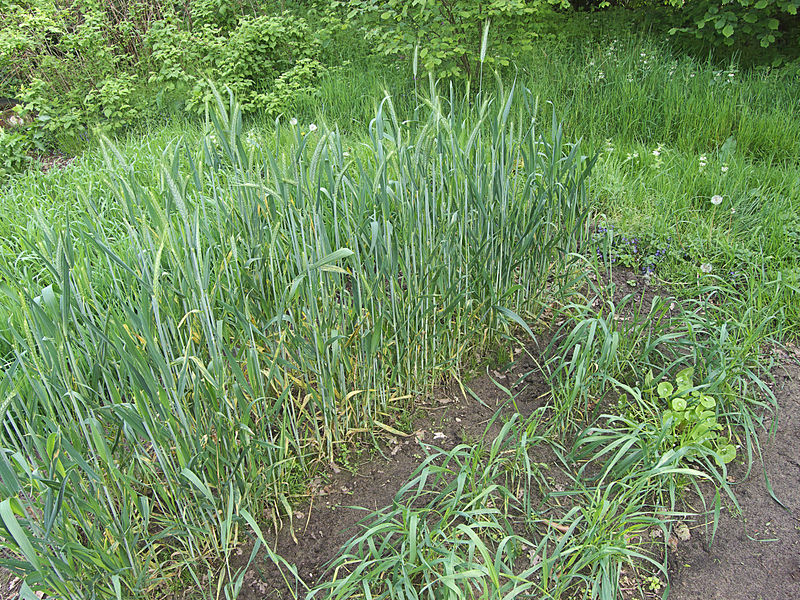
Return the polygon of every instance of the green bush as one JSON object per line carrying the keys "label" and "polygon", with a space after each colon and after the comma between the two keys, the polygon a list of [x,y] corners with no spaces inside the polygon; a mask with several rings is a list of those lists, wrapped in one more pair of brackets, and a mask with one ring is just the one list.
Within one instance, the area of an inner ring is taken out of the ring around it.
{"label": "green bush", "polygon": [[0,127],[0,178],[4,178],[11,174],[22,170],[29,164],[30,160],[29,153],[32,147],[32,143],[30,137],[24,132],[17,128],[6,130]]}
{"label": "green bush", "polygon": [[212,97],[209,80],[231,89],[240,99],[244,110],[266,109],[274,113],[279,112],[290,98],[292,92],[309,91],[323,67],[319,60],[319,44],[305,19],[286,12],[279,15],[245,16],[240,18],[234,29],[227,31],[214,24],[203,24],[199,29],[189,30],[175,19],[161,21],[148,32],[147,43],[151,51],[151,72],[149,82],[166,91],[181,90],[188,94],[190,107],[201,107]]}
{"label": "green bush", "polygon": [[33,119],[37,145],[62,146],[82,145],[91,133],[114,134],[165,105],[167,99],[201,108],[210,97],[208,81],[213,80],[233,90],[242,101],[244,110],[267,110],[275,114],[285,109],[295,93],[311,91],[322,68],[318,37],[305,19],[272,6],[237,0],[189,0],[182,7],[158,0],[123,0],[117,3],[83,0],[62,3],[55,0],[0,0],[0,13],[5,17],[0,25],[0,96],[15,97],[23,102],[23,115]]}
{"label": "green bush", "polygon": [[[403,0],[390,0],[379,3],[369,0],[334,0],[332,6],[349,8],[349,19],[359,19],[364,24],[367,36],[373,40],[377,51],[387,55],[411,55],[419,46],[419,58],[425,69],[443,75],[472,77],[477,75],[479,61],[492,67],[509,65],[512,60],[531,48],[539,30],[542,17],[551,13],[553,7],[569,8],[568,0],[491,0],[487,3],[476,0],[427,0],[410,3]],[[488,34],[488,51],[484,54],[484,37]]]}
{"label": "green bush", "polygon": [[684,4],[681,10],[683,25],[672,28],[671,33],[686,33],[707,44],[732,47],[750,54],[757,52],[763,57],[779,58],[788,55],[796,57],[800,48],[800,17],[798,17],[799,0],[698,0]]}

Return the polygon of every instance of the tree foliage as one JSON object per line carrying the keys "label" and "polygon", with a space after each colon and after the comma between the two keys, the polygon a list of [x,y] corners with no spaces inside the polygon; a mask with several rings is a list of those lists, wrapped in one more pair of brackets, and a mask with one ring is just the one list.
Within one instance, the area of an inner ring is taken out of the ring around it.
{"label": "tree foliage", "polygon": [[106,133],[125,128],[172,97],[193,106],[201,106],[208,97],[208,79],[234,90],[245,108],[279,112],[293,93],[310,89],[322,68],[316,35],[305,19],[271,4],[245,0],[189,0],[181,3],[168,0],[0,0],[0,11],[4,18],[0,26],[0,95],[22,100],[22,112],[36,117],[31,128],[39,146],[66,138],[77,139],[98,128]]}
{"label": "tree foliage", "polygon": [[[506,66],[516,57],[529,50],[537,36],[541,20],[555,7],[569,8],[568,0],[417,0],[410,2],[403,0],[335,0],[333,6],[347,8],[349,19],[363,23],[367,37],[373,40],[377,51],[385,54],[410,56],[418,46],[419,58],[424,69],[438,74],[470,77],[476,74],[476,65],[480,60],[490,66]],[[484,30],[488,35],[486,53],[480,52],[484,47]]]}
{"label": "tree foliage", "polygon": [[773,53],[780,51],[795,55],[800,48],[800,19],[798,15],[800,0],[690,0],[679,7],[683,23],[672,29],[671,33],[685,33],[713,45],[721,45],[730,47],[772,49]]}

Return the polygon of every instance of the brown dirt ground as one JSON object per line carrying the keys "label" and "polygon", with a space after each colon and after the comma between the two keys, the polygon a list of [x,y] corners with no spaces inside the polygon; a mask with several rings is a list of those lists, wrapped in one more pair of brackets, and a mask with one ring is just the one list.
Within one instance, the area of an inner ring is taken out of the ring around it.
{"label": "brown dirt ground", "polygon": [[[757,463],[747,480],[739,481],[744,476],[743,467],[733,471],[733,478],[739,482],[733,488],[742,509],[739,516],[731,505],[722,513],[713,544],[709,549],[709,533],[703,523],[695,523],[689,540],[680,544],[671,559],[671,600],[781,600],[800,599],[800,365],[800,350],[793,346],[788,352],[781,351],[781,366],[775,373],[774,391],[779,405],[776,436],[771,441],[766,435],[762,438],[764,470]],[[780,506],[768,493],[764,471],[776,496],[785,507]]]}
{"label": "brown dirt ground", "polygon": [[[487,429],[490,418],[510,399],[491,379],[514,391],[516,404],[508,407],[509,414],[515,410],[526,416],[544,403],[548,388],[531,359],[521,351],[512,367],[507,371],[493,369],[469,383],[469,388],[484,402],[484,406],[453,383],[437,391],[432,398],[420,401],[412,427],[414,434],[404,438],[390,436],[382,449],[383,455],[372,456],[357,466],[354,472],[329,473],[326,482],[316,481],[319,491],[310,506],[297,509],[295,540],[287,529],[281,530],[274,547],[276,553],[297,567],[298,574],[311,586],[323,575],[325,565],[336,556],[339,550],[358,530],[358,522],[372,511],[391,504],[395,495],[425,456],[420,441],[447,449],[482,438],[486,434],[493,438],[499,431],[499,424]],[[267,560],[249,569],[240,600],[255,600],[290,597],[276,568]]]}

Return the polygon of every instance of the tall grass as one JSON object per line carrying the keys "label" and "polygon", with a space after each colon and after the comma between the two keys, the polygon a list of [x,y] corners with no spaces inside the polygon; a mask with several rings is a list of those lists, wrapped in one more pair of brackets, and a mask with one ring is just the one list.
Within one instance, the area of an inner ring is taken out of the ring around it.
{"label": "tall grass", "polygon": [[548,137],[534,130],[535,102],[530,96],[512,112],[515,90],[494,99],[439,98],[431,82],[431,94],[408,121],[399,117],[388,95],[379,105],[364,146],[350,153],[338,132],[276,128],[273,148],[245,140],[238,106],[218,98],[211,131],[196,149],[178,140],[162,154],[156,177],[139,174],[107,143],[107,196],[82,194],[59,226],[33,226],[23,262],[4,266],[4,373],[1,385],[2,544],[16,557],[5,563],[23,575],[30,588],[63,598],[118,598],[143,593],[178,577],[211,582],[209,595],[219,597],[236,579],[230,553],[256,521],[277,523],[288,511],[293,482],[319,459],[335,461],[342,443],[379,428],[391,428],[392,414],[464,362],[538,309],[548,283],[585,234],[587,164],[578,145],[567,144],[556,121]]}
{"label": "tall grass", "polygon": [[[665,279],[690,287],[701,263],[713,263],[715,276],[759,278],[769,282],[781,278],[783,301],[791,333],[800,330],[800,271],[796,268],[800,257],[800,168],[797,161],[800,136],[800,113],[795,99],[800,93],[797,79],[788,72],[740,69],[735,63],[722,66],[682,55],[654,36],[630,36],[627,24],[591,23],[602,16],[577,16],[516,66],[514,76],[545,104],[550,102],[572,135],[583,139],[584,154],[601,156],[593,172],[591,192],[593,210],[631,235],[648,233],[664,246],[670,237],[676,254],[658,273]],[[390,91],[396,112],[411,116],[417,103],[415,93],[420,86],[410,61],[382,61],[373,57],[331,70],[322,76],[317,94],[294,97],[281,122],[295,117],[302,123],[329,124],[344,136],[343,149],[353,154],[371,145],[368,128],[386,89]],[[63,207],[74,202],[74,186],[82,187],[99,201],[103,188],[96,173],[106,168],[90,155],[62,174],[54,170],[45,176],[28,174],[0,193],[0,201],[9,216],[0,226],[7,248],[0,253],[16,261],[32,210],[39,207],[50,221],[63,221]],[[152,177],[148,155],[163,152],[172,138],[198,136],[196,123],[176,114],[174,122],[162,128],[151,126],[135,134],[123,148],[141,177]],[[273,124],[256,116],[246,122],[245,135],[272,137]],[[515,94],[511,114],[524,109],[524,94]],[[714,207],[708,201],[716,193],[725,197],[722,206]],[[590,32],[601,30],[621,32],[592,38]],[[487,75],[482,82],[484,89],[496,86]],[[618,15],[608,17],[609,21],[624,19]]]}

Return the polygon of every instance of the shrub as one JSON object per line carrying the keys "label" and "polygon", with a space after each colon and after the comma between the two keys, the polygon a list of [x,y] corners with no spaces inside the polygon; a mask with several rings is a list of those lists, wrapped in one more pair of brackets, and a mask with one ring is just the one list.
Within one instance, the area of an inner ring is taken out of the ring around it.
{"label": "shrub", "polygon": [[780,55],[797,55],[800,48],[800,17],[798,17],[799,0],[701,0],[687,3],[681,9],[683,25],[672,29],[671,33],[685,33],[711,45],[734,47],[751,53],[755,51],[764,56],[776,58]]}
{"label": "shrub", "polygon": [[18,98],[23,102],[23,114],[35,120],[36,144],[61,145],[87,139],[89,132],[111,134],[120,131],[164,104],[165,96],[187,102],[193,107],[202,107],[210,97],[208,79],[232,89],[241,100],[245,110],[266,109],[275,114],[284,109],[294,93],[310,91],[323,67],[320,61],[320,43],[306,20],[288,12],[264,14],[272,8],[241,0],[191,0],[180,8],[158,0],[124,0],[116,4],[85,0],[62,3],[51,0],[0,0],[0,11],[5,17],[0,29],[0,95]]}
{"label": "shrub", "polygon": [[[363,19],[367,29],[367,36],[375,41],[377,51],[389,55],[410,55],[419,45],[419,57],[425,69],[438,74],[471,77],[477,74],[477,64],[479,60],[490,66],[507,66],[516,57],[530,49],[537,34],[541,17],[551,12],[552,7],[569,8],[568,0],[491,0],[487,3],[476,0],[433,0],[410,3],[403,0],[391,0],[379,3],[368,0],[334,0],[333,5],[349,8],[349,17]],[[483,55],[482,42],[488,31],[491,51]]]}
{"label": "shrub", "polygon": [[166,20],[158,23],[148,34],[147,42],[152,51],[150,57],[152,72],[148,81],[168,91],[181,90],[188,93],[190,107],[201,107],[213,97],[208,81],[230,88],[240,99],[243,110],[266,109],[273,113],[280,112],[291,94],[286,91],[309,91],[323,67],[318,59],[319,45],[306,20],[288,13],[270,16],[243,16],[233,30],[227,31],[214,24],[204,24],[199,28],[191,31],[175,20]]}
{"label": "shrub", "polygon": [[13,173],[21,170],[27,166],[30,161],[29,153],[32,147],[31,139],[25,132],[16,128],[7,130],[0,127],[0,178],[4,178]]}

